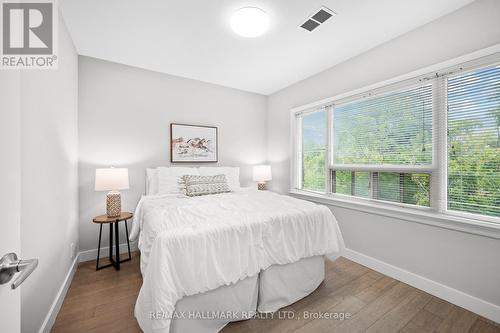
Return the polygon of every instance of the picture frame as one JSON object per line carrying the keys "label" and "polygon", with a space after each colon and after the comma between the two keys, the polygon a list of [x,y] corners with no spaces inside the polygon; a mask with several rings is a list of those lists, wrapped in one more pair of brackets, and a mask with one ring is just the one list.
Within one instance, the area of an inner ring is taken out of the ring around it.
{"label": "picture frame", "polygon": [[170,159],[171,163],[218,163],[218,128],[214,126],[198,125],[175,123],[170,123]]}

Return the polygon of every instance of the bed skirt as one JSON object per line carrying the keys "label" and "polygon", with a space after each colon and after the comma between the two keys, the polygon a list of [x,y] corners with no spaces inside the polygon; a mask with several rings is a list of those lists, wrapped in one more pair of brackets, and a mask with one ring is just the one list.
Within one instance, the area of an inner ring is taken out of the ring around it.
{"label": "bed skirt", "polygon": [[258,311],[262,313],[274,312],[303,298],[313,292],[321,283],[325,277],[325,260],[323,255],[306,258],[294,263],[283,265],[274,265],[263,271],[259,275],[259,292]]}
{"label": "bed skirt", "polygon": [[247,319],[256,310],[258,295],[258,275],[256,276],[247,278],[229,286],[225,286],[200,294],[185,297],[176,304],[176,312],[181,313],[193,313],[195,318],[189,319],[174,319],[171,324],[171,332],[177,333],[178,332],[217,332],[230,322]]}
{"label": "bed skirt", "polygon": [[[172,318],[170,332],[176,333],[185,332],[210,333],[218,332],[230,322],[248,319],[253,314],[257,312],[274,312],[307,296],[319,286],[325,277],[325,269],[324,256],[316,256],[300,260],[294,263],[282,265],[273,265],[256,276],[250,277],[228,286],[224,286],[204,293],[185,297],[176,303],[175,312],[180,318]],[[145,311],[137,311],[136,315],[140,326],[145,332],[151,332],[151,318],[145,318],[141,315]]]}

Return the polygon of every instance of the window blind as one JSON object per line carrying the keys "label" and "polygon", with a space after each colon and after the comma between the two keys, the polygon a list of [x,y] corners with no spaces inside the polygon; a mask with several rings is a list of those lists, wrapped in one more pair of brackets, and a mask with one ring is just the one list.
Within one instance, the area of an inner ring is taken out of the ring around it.
{"label": "window blind", "polygon": [[[424,165],[430,166],[432,162],[432,119],[433,95],[432,83],[368,98],[364,98],[335,106],[333,120],[334,150],[333,155],[332,192],[386,201],[425,206],[430,206],[430,174],[406,172],[404,167],[412,166],[416,167]],[[387,167],[386,172],[382,168]]]}
{"label": "window blind", "polygon": [[453,210],[500,217],[500,65],[477,70],[458,76],[449,78],[447,83],[448,109],[448,209]]}
{"label": "window blind", "polygon": [[406,90],[335,106],[334,117],[334,164],[338,164],[409,165],[432,164],[432,85],[429,84]]}

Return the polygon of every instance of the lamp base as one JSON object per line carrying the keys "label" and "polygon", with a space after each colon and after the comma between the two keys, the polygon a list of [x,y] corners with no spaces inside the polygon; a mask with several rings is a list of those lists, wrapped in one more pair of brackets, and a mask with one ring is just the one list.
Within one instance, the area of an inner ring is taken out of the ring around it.
{"label": "lamp base", "polygon": [[118,217],[121,215],[121,196],[120,192],[116,191],[111,191],[107,193],[106,202],[106,207],[107,215],[109,218]]}
{"label": "lamp base", "polygon": [[258,182],[257,184],[258,190],[267,190],[266,183],[267,182]]}

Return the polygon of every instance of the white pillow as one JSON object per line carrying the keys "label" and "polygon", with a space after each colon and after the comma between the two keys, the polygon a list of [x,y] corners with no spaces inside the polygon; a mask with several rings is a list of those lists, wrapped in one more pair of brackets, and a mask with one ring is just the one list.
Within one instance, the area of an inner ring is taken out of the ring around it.
{"label": "white pillow", "polygon": [[147,168],[146,171],[146,195],[154,195],[158,194],[158,169],[156,168]]}
{"label": "white pillow", "polygon": [[197,168],[191,167],[158,167],[158,194],[179,194],[183,193],[183,188],[181,184],[181,177],[185,175],[199,175]]}
{"label": "white pillow", "polygon": [[212,176],[222,174],[224,174],[226,177],[228,185],[231,191],[235,191],[240,189],[240,184],[239,177],[240,167],[198,167],[199,175],[204,176]]}

